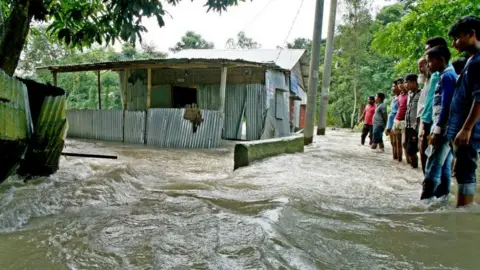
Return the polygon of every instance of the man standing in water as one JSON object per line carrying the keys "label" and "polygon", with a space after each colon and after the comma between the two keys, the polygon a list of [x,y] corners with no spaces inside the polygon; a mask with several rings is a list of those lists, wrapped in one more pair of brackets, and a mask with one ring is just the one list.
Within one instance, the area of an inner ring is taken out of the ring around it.
{"label": "man standing in water", "polygon": [[373,129],[373,144],[371,148],[375,150],[378,144],[379,152],[384,152],[383,133],[384,133],[388,118],[387,115],[387,111],[386,107],[384,103],[385,98],[385,94],[381,93],[377,93],[376,98],[376,105],[377,103],[376,110],[374,115],[373,124],[374,124]]}
{"label": "man standing in water", "polygon": [[[426,138],[430,137],[433,121],[433,102],[435,90],[437,83],[439,79],[439,72],[428,71],[432,73],[429,82],[429,87],[425,97],[424,108],[421,117],[423,124],[421,137]],[[434,37],[427,40],[425,47],[426,51],[438,46],[448,47],[446,40],[442,37]]]}
{"label": "man standing in water", "polygon": [[418,132],[417,111],[418,103],[420,95],[418,88],[418,76],[415,74],[411,74],[405,77],[406,84],[406,88],[409,92],[406,116],[405,121],[406,122],[405,133],[406,153],[410,160],[410,164],[414,169],[418,168]]}
{"label": "man standing in water", "polygon": [[[403,149],[403,142],[402,137],[404,138],[403,134],[405,129],[405,118],[407,109],[408,95],[404,86],[404,80],[405,79],[401,78],[397,80],[397,86],[400,92],[398,96],[398,110],[395,118],[393,131],[395,134],[395,146],[397,154],[397,160],[402,163]],[[408,156],[407,157],[407,162],[410,163]]]}
{"label": "man standing in water", "polygon": [[453,140],[454,153],[457,159],[455,171],[458,184],[457,207],[465,206],[473,203],[476,186],[476,176],[477,162],[479,158],[478,152],[480,151],[480,45],[480,18],[473,16],[468,16],[461,19],[451,27],[448,35],[453,38],[453,45],[458,51],[467,53],[469,57],[468,61],[459,79],[452,103],[449,121],[449,125],[446,135],[447,139]]}
{"label": "man standing in water", "polygon": [[431,127],[427,126],[429,132],[423,132],[423,127],[425,126],[421,117],[424,110],[426,97],[428,93],[430,86],[430,75],[425,57],[422,57],[418,63],[418,69],[419,73],[418,82],[419,84],[423,84],[423,88],[420,93],[417,111],[419,139],[419,143],[420,159],[423,173],[425,174],[425,168],[427,157],[425,153],[428,146],[428,135],[429,137]]}
{"label": "man standing in water", "polygon": [[361,144],[364,146],[367,135],[369,135],[369,145],[372,145],[373,125],[373,119],[375,112],[376,107],[375,102],[375,98],[371,95],[368,100],[368,103],[363,112],[361,117],[358,122],[357,125],[364,120],[364,125],[362,130],[361,139]]}
{"label": "man standing in water", "polygon": [[437,46],[427,51],[427,60],[429,67],[432,72],[439,72],[440,77],[436,86],[433,101],[433,132],[430,143],[431,150],[428,156],[422,194],[420,199],[430,199],[434,197],[440,198],[449,195],[450,191],[451,177],[451,168],[452,156],[449,142],[444,136],[446,129],[449,116],[450,106],[455,90],[457,76],[453,68],[448,65],[451,55],[449,48],[442,46]]}
{"label": "man standing in water", "polygon": [[390,139],[392,147],[393,158],[394,160],[398,160],[399,154],[397,153],[395,133],[392,131],[394,123],[395,118],[398,111],[398,96],[400,92],[397,85],[397,80],[395,80],[392,85],[392,92],[394,96],[393,97],[390,105],[391,111],[389,115],[388,116],[388,120],[386,134],[388,136],[390,136]]}

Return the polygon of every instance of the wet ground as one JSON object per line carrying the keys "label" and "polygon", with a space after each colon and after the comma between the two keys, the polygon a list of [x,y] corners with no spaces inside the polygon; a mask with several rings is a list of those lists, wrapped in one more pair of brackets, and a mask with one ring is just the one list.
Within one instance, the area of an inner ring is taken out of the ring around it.
{"label": "wet ground", "polygon": [[390,159],[390,147],[385,154],[374,153],[366,147],[359,146],[359,134],[342,131],[328,131],[328,136],[316,138],[316,143],[306,148],[305,153],[275,157],[233,172],[233,155],[231,146],[217,150],[164,150],[114,144],[70,141],[66,150],[70,152],[98,153],[119,155],[119,160],[82,159],[76,158],[62,159],[62,169],[52,177],[35,180],[24,185],[17,179],[11,179],[0,187],[0,269],[479,269],[480,259],[476,246],[480,241],[480,208],[476,206],[460,210],[455,209],[453,197],[448,203],[435,202],[429,205],[419,202],[422,173]]}

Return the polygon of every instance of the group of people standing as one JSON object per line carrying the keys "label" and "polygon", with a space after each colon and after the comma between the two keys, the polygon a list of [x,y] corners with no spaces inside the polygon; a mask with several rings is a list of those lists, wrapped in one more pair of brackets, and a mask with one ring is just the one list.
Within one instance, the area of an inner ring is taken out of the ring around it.
{"label": "group of people standing", "polygon": [[465,16],[452,25],[448,33],[454,48],[466,56],[451,61],[452,56],[445,38],[441,37],[430,38],[426,43],[424,56],[418,60],[418,74],[410,74],[405,77],[394,80],[392,86],[393,98],[390,105],[390,112],[387,117],[384,94],[378,93],[376,98],[370,97],[360,121],[365,120],[361,138],[364,145],[368,133],[371,134],[370,146],[380,152],[384,152],[383,131],[390,137],[394,161],[402,162],[404,153],[406,162],[413,168],[423,167],[424,179],[421,200],[430,200],[434,198],[446,199],[450,194],[451,179],[454,175],[458,181],[457,208],[473,203],[476,189],[476,171],[480,148],[480,18],[473,16]]}

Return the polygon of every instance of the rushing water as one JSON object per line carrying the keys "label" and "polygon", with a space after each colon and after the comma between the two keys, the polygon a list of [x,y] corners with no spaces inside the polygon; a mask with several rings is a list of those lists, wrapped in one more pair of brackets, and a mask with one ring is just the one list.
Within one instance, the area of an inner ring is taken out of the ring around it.
{"label": "rushing water", "polygon": [[0,269],[479,269],[480,259],[476,246],[480,241],[480,209],[476,206],[461,210],[454,209],[453,197],[446,205],[439,202],[428,205],[418,201],[422,178],[420,171],[390,160],[390,154],[378,154],[358,145],[358,135],[347,132],[329,131],[328,137],[316,138],[316,144],[307,148],[305,153],[275,157],[232,172],[233,158],[231,147],[218,150],[163,150],[113,144],[69,141],[67,151],[112,154],[119,155],[119,160],[80,159],[76,158],[62,159],[61,170],[51,177],[23,184],[19,180],[11,179],[0,188]]}

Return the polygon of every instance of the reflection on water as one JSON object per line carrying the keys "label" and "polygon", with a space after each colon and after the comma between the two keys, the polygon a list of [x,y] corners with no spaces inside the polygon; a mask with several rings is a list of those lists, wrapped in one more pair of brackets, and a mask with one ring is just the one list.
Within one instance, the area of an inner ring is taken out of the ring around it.
{"label": "reflection on water", "polygon": [[165,150],[115,144],[69,141],[69,151],[119,155],[119,160],[104,160],[69,158],[62,160],[62,169],[54,176],[23,184],[17,179],[12,179],[0,188],[0,269],[477,269],[480,258],[476,253],[476,245],[480,240],[480,210],[475,206],[466,210],[455,210],[453,201],[426,205],[418,201],[422,177],[420,171],[392,162],[388,154],[378,154],[358,145],[358,134],[331,131],[302,154],[279,156],[233,172],[233,155],[230,147],[218,150]]}

